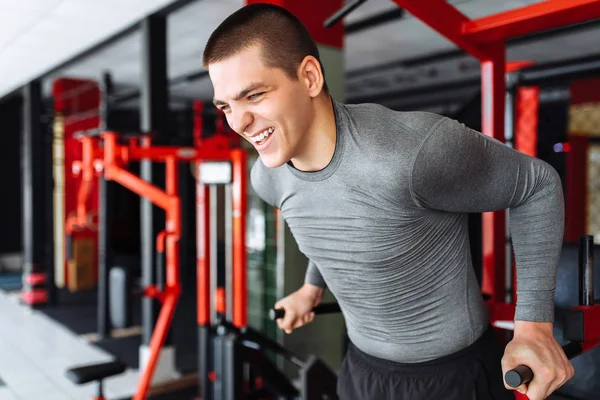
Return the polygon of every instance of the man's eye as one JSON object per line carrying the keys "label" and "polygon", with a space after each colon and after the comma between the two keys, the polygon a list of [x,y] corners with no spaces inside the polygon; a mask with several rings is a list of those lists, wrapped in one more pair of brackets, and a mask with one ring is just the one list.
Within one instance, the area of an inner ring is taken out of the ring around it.
{"label": "man's eye", "polygon": [[255,100],[264,94],[264,92],[260,92],[262,93],[257,93],[249,96],[248,99],[251,100]]}
{"label": "man's eye", "polygon": [[225,105],[219,108],[219,109],[224,112],[228,110],[229,109],[229,105]]}

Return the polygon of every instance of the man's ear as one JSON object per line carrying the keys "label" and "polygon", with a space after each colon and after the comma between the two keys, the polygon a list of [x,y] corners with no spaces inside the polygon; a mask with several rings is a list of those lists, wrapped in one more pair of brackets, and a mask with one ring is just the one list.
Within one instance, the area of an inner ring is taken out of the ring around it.
{"label": "man's ear", "polygon": [[313,56],[310,55],[305,57],[300,65],[298,74],[299,78],[306,88],[311,97],[316,97],[321,93],[324,85],[324,76],[319,61]]}

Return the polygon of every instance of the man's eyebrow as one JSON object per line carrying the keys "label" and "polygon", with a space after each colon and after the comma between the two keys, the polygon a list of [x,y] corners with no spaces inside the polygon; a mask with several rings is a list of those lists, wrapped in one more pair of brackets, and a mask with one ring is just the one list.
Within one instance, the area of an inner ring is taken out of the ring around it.
{"label": "man's eyebrow", "polygon": [[[244,89],[237,94],[234,98],[236,101],[241,99],[245,97],[251,92],[255,90],[265,86],[263,83],[252,83]],[[221,100],[219,100],[215,98],[214,100],[213,98],[213,103],[215,106],[226,105],[227,103]]]}

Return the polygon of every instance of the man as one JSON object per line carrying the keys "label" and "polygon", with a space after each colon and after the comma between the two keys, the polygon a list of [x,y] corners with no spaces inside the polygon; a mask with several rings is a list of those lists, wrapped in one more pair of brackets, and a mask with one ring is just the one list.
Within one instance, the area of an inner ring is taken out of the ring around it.
{"label": "man", "polygon": [[[226,19],[211,35],[204,52],[204,66],[208,69],[214,89],[214,104],[224,112],[230,127],[256,147],[260,157],[250,172],[254,189],[267,202],[280,209],[301,250],[310,259],[304,286],[275,305],[285,309],[285,317],[278,325],[288,333],[313,319],[312,308],[320,302],[325,286],[331,290],[341,306],[351,343],[339,375],[338,389],[341,399],[513,399],[503,383],[502,373],[522,363],[531,367],[536,377],[529,385],[517,388],[532,400],[544,399],[573,375],[573,369],[552,334],[553,308],[556,268],[562,243],[563,221],[563,198],[559,175],[546,163],[517,152],[450,119],[425,112],[396,112],[375,104],[347,105],[333,101],[328,92],[317,48],[303,25],[286,10],[272,5],[258,4],[242,8]],[[493,335],[470,258],[466,213],[511,209],[511,229],[517,263],[519,286],[514,336],[503,355]]]}

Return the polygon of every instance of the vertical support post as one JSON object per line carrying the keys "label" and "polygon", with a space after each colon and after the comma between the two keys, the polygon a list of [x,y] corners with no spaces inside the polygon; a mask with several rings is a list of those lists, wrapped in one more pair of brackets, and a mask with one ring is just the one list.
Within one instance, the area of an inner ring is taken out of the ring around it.
{"label": "vertical support post", "polygon": [[233,324],[237,327],[241,328],[247,326],[247,273],[246,242],[245,238],[246,234],[247,184],[247,163],[246,154],[243,149],[232,150],[233,168],[232,212],[233,220],[232,224],[233,232],[233,299]]}
{"label": "vertical support post", "polygon": [[44,245],[44,220],[41,214],[45,209],[42,203],[44,190],[42,158],[43,160],[42,146],[44,142],[42,134],[41,115],[41,84],[38,80],[28,83],[23,89],[23,126],[21,146],[22,158],[21,164],[22,184],[22,199],[23,203],[22,212],[22,239],[24,255],[23,284],[22,301],[31,306],[40,306],[47,303],[47,281],[43,263]]}
{"label": "vertical support post", "polygon": [[[142,131],[152,131],[158,133],[159,137],[155,139],[159,143],[168,125],[168,102],[166,37],[167,33],[166,17],[158,15],[151,15],[144,20],[141,25],[142,37],[142,73],[140,111],[141,118],[140,123]],[[141,199],[141,242],[142,286],[149,286],[155,284],[155,238],[160,230],[159,223],[159,216],[165,215],[147,199]],[[158,315],[157,305],[154,299],[144,298],[142,302],[142,346],[148,346]],[[157,171],[150,160],[142,160],[140,164],[141,178],[162,188],[163,185]]]}
{"label": "vertical support post", "polygon": [[44,251],[44,262],[45,266],[48,292],[48,305],[58,305],[58,292],[55,281],[54,248],[54,197],[53,193],[54,189],[53,168],[53,131],[52,110],[46,110],[46,117],[49,124],[45,129],[43,142],[43,160],[44,182],[44,208],[43,212],[45,216],[44,241],[45,250]]}
{"label": "vertical support post", "polygon": [[581,238],[579,253],[579,305],[584,306],[590,306],[594,305],[594,279],[593,275],[594,271],[594,256],[593,247],[594,243],[593,236],[589,235],[586,235]]}
{"label": "vertical support post", "polygon": [[[482,91],[482,129],[483,133],[504,143],[505,95],[505,58],[505,44],[499,42],[487,45],[487,59],[482,60],[481,67]],[[505,247],[507,242],[506,218],[504,210],[491,213],[484,213],[482,222],[483,230],[483,251],[484,265],[482,291],[489,293],[494,303],[501,303],[505,301],[506,289],[505,280],[507,264]]]}
{"label": "vertical support post", "polygon": [[209,197],[208,206],[209,214],[207,223],[208,229],[204,234],[208,236],[209,250],[209,254],[211,254],[208,264],[210,271],[210,299],[211,321],[216,321],[218,317],[217,304],[217,294],[219,285],[218,250],[218,235],[217,231],[218,227],[218,211],[219,209],[217,187],[216,185],[208,185]]}
{"label": "vertical support post", "polygon": [[224,188],[224,239],[225,245],[224,254],[225,276],[225,313],[227,321],[233,321],[233,300],[234,296],[233,289],[234,280],[233,273],[233,240],[232,217],[233,213],[232,196],[232,184],[227,184]]}
{"label": "vertical support post", "polygon": [[[98,283],[97,294],[98,298],[97,309],[97,334],[99,339],[105,338],[110,336],[110,332],[109,281],[110,268],[112,264],[110,227],[112,219],[115,183],[107,180],[102,172],[99,177],[98,194]],[[109,102],[111,85],[110,75],[104,74],[102,79],[101,98],[99,109],[100,116],[99,129],[104,130],[110,129],[109,123],[110,119],[110,106]],[[99,146],[103,146],[101,138]]]}
{"label": "vertical support post", "polygon": [[210,230],[209,226],[210,222],[210,209],[208,188],[200,180],[202,164],[199,160],[196,166],[196,225],[197,271],[197,317],[199,346],[198,350],[199,354],[200,396],[203,400],[212,400],[212,382],[210,378],[211,352],[211,342],[210,328],[211,324],[210,303],[210,281],[211,277],[210,268]]}

